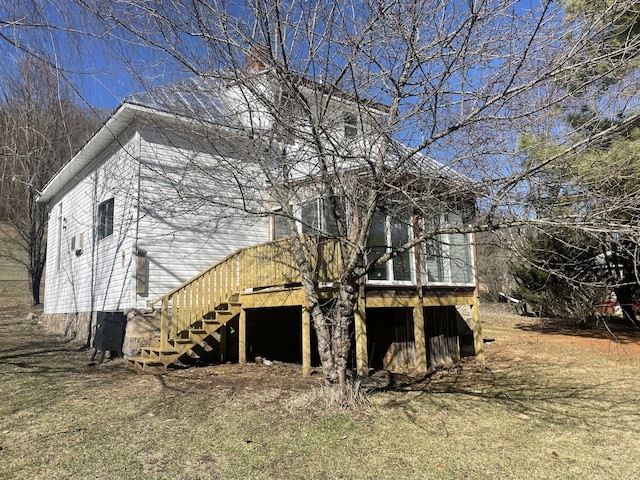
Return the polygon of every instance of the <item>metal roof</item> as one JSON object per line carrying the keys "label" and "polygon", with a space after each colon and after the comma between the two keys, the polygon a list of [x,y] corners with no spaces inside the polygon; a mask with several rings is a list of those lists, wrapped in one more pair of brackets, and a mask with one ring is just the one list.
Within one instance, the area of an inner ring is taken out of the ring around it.
{"label": "metal roof", "polygon": [[125,103],[142,106],[156,110],[173,114],[215,123],[225,123],[224,119],[229,115],[228,107],[222,99],[225,95],[227,87],[227,82],[219,77],[211,76],[204,77],[194,77],[149,89],[148,91],[132,95],[125,99]]}
{"label": "metal roof", "polygon": [[[37,202],[48,202],[67,187],[73,181],[80,178],[85,170],[93,163],[99,161],[101,153],[122,135],[138,119],[151,119],[165,123],[195,121],[215,124],[219,126],[231,126],[234,116],[229,107],[233,104],[228,97],[229,81],[219,76],[207,76],[193,77],[176,82],[152,88],[145,92],[129,96],[106,122],[89,140],[54,176],[45,186],[37,198]],[[473,181],[455,170],[419,153],[414,153],[416,173],[436,173],[451,180],[464,183]],[[410,152],[410,148],[394,142],[390,157],[390,161],[398,160],[401,156]]]}

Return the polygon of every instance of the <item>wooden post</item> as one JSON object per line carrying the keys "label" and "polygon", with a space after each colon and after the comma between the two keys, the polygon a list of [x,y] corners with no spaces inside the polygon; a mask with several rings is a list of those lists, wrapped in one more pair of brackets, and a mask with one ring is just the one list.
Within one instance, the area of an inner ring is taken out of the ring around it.
{"label": "wooden post", "polygon": [[239,316],[239,363],[246,363],[247,359],[246,352],[246,310],[243,308],[241,308]]}
{"label": "wooden post", "polygon": [[303,376],[307,377],[311,375],[311,318],[309,310],[306,305],[303,305],[301,318],[302,324],[302,368]]}
{"label": "wooden post", "polygon": [[357,298],[354,310],[355,342],[356,364],[356,371],[359,376],[368,376],[369,371],[368,348],[366,321],[366,304],[365,299],[361,293]]}
{"label": "wooden post", "polygon": [[168,304],[169,300],[166,296],[162,299],[161,312],[161,350],[168,350],[169,344],[168,345],[169,333],[169,321]]}
{"label": "wooden post", "polygon": [[419,296],[417,299],[417,303],[413,308],[414,340],[414,344],[415,358],[414,367],[418,372],[425,373],[428,371],[427,362],[427,355],[424,322],[424,317],[422,300]]}
{"label": "wooden post", "polygon": [[227,337],[228,325],[226,324],[219,327],[220,338],[219,342],[220,352],[220,362],[225,363],[227,359]]}
{"label": "wooden post", "polygon": [[474,233],[472,238],[474,267],[475,286],[474,293],[474,302],[471,306],[471,313],[473,326],[474,348],[477,362],[483,364],[485,363],[485,357],[484,346],[481,322],[480,313],[479,282],[477,276],[477,247],[476,236]]}
{"label": "wooden post", "polygon": [[478,297],[476,295],[475,303],[471,305],[471,313],[473,326],[474,346],[476,357],[476,362],[483,364],[485,363],[485,358],[483,338],[480,314],[480,302]]}
{"label": "wooden post", "polygon": [[182,323],[183,310],[183,289],[179,289],[173,296],[173,306],[172,319],[170,333],[169,338],[173,338],[176,337],[179,330],[179,325],[183,324]]}

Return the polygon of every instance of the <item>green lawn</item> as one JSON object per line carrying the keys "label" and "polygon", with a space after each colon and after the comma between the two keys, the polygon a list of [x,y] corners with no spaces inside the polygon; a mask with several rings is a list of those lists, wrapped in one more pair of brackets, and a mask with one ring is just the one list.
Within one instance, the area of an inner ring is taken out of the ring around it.
{"label": "green lawn", "polygon": [[[495,340],[487,344],[487,366],[467,362],[412,384],[401,382],[395,389],[370,394],[369,407],[355,413],[336,410],[325,406],[317,378],[300,379],[297,368],[279,365],[226,365],[177,371],[161,377],[132,373],[119,360],[89,366],[89,353],[44,332],[35,322],[25,321],[25,308],[0,308],[0,479],[378,479],[636,479],[640,470],[640,386],[637,336],[626,337],[626,344],[616,344],[605,337],[581,336],[562,331],[540,330],[528,319],[508,315],[496,307],[484,310],[485,337]],[[524,320],[523,328],[513,327]]]}

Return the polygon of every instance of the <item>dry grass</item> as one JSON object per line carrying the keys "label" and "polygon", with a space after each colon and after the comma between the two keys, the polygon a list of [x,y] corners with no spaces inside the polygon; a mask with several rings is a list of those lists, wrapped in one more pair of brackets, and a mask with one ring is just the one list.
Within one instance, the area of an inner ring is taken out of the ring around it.
{"label": "dry grass", "polygon": [[638,336],[627,334],[624,344],[614,344],[605,336],[539,328],[528,319],[510,316],[497,309],[485,311],[485,335],[496,340],[487,344],[487,367],[468,362],[450,370],[440,370],[420,380],[396,377],[393,388],[368,396],[368,409],[355,416],[327,404],[319,378],[301,379],[298,366],[226,365],[178,371],[159,377],[131,373],[119,360],[96,366],[88,365],[88,352],[45,333],[33,322],[24,321],[25,310],[0,309],[0,388],[0,478],[23,479],[160,479],[280,479],[402,479],[553,479],[633,479],[640,470],[640,413],[637,407],[640,397]]}
{"label": "dry grass", "polygon": [[16,255],[16,248],[6,241],[7,231],[7,225],[0,222],[0,309],[9,307],[20,308],[27,306],[30,302],[28,290],[28,276],[25,266],[8,257],[1,255],[10,251],[12,255]]}

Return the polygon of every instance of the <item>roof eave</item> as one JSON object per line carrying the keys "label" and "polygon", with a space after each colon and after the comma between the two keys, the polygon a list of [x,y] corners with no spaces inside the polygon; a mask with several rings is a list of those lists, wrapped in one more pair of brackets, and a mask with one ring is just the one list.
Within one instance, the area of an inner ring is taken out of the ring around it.
{"label": "roof eave", "polygon": [[139,118],[160,117],[178,122],[185,122],[184,118],[170,113],[128,102],[123,102],[116,111],[86,143],[48,182],[36,198],[37,202],[48,203],[84,171],[88,167],[116,140]]}

